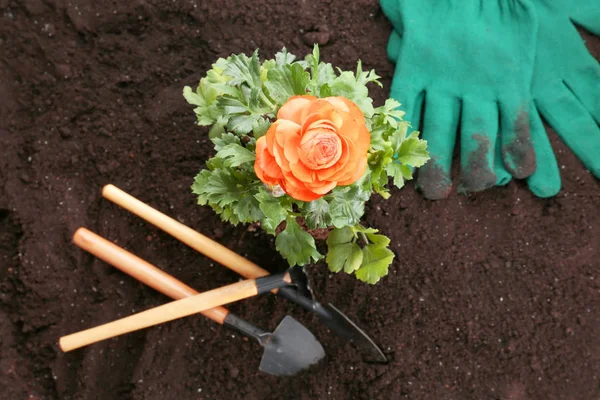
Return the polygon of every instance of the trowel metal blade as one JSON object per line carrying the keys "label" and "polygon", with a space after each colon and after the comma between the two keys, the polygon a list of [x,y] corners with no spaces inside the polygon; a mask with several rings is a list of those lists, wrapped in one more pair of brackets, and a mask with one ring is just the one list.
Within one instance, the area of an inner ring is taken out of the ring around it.
{"label": "trowel metal blade", "polygon": [[268,343],[264,343],[264,351],[259,370],[272,375],[281,376],[291,376],[317,363],[325,356],[325,352],[321,344],[309,330],[293,318],[287,315],[273,333]]}
{"label": "trowel metal blade", "polygon": [[385,363],[388,361],[386,356],[376,343],[359,327],[343,313],[332,304],[330,303],[324,307],[327,311],[330,317],[331,318],[320,318],[329,328],[353,342],[356,346],[364,350],[363,356],[364,362]]}
{"label": "trowel metal blade", "polygon": [[371,338],[360,328],[343,313],[330,303],[326,305],[320,303],[313,298],[309,298],[298,291],[297,288],[289,287],[282,287],[278,292],[280,295],[297,304],[306,310],[316,314],[325,325],[335,333],[348,340],[352,341],[358,348],[363,350],[363,360],[366,362],[385,363],[388,361],[386,356]]}

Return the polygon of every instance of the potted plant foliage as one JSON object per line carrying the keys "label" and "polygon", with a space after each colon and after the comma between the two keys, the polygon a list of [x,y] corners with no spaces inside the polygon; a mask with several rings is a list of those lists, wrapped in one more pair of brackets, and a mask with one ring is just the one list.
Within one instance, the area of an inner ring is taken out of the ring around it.
{"label": "potted plant foliage", "polygon": [[[406,180],[412,179],[414,170],[428,161],[427,144],[403,117],[399,103],[389,98],[382,106],[375,108],[367,87],[370,82],[381,86],[375,71],[363,71],[359,60],[356,72],[337,70],[330,64],[320,60],[319,49],[317,45],[302,61],[284,49],[270,59],[260,62],[257,50],[250,56],[239,54],[217,60],[195,89],[185,86],[183,94],[188,103],[194,106],[199,125],[211,127],[209,133],[215,152],[195,178],[192,189],[201,205],[209,205],[223,220],[233,224],[254,223],[275,237],[276,248],[291,266],[311,264],[324,258],[331,271],[354,274],[359,280],[373,284],[387,274],[395,254],[388,248],[390,240],[376,229],[361,225],[366,203],[374,193],[387,199],[390,195],[388,185],[390,178],[396,187],[402,188]],[[326,239],[327,251],[325,255],[318,251],[315,239]]]}

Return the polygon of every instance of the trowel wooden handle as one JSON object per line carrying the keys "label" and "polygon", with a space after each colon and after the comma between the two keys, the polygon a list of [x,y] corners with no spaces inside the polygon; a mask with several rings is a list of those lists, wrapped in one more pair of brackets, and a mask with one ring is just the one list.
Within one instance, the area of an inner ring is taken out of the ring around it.
{"label": "trowel wooden handle", "polygon": [[257,295],[259,291],[255,280],[251,279],[229,285],[179,300],[160,306],[102,325],[66,336],[60,338],[59,345],[64,352],[72,351],[81,347],[124,334],[201,312],[211,308]]}
{"label": "trowel wooden handle", "polygon": [[[174,299],[180,299],[199,294],[198,292],[186,285],[149,263],[96,234],[84,228],[79,228],[73,236],[73,240],[76,245],[117,268],[133,277],[141,282]],[[222,324],[229,312],[225,307],[216,307],[202,311],[202,314],[220,324]]]}
{"label": "trowel wooden handle", "polygon": [[179,222],[156,210],[111,184],[104,186],[102,193],[103,197],[126,209],[168,233],[179,240],[203,254],[243,276],[247,278],[256,278],[269,275],[269,272],[229,249]]}

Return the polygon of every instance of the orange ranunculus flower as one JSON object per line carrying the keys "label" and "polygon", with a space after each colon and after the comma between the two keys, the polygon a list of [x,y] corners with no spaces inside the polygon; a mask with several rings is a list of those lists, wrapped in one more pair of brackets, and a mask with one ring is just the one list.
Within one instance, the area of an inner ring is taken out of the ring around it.
{"label": "orange ranunculus flower", "polygon": [[256,158],[254,169],[259,179],[269,185],[280,185],[285,192],[295,199],[305,201],[310,201],[318,199],[337,186],[349,185],[357,181],[366,172],[368,151],[370,143],[370,134],[365,124],[364,115],[355,103],[343,97],[329,97],[320,99],[307,95],[293,96],[279,109],[276,120],[264,136],[258,139],[256,145]]}

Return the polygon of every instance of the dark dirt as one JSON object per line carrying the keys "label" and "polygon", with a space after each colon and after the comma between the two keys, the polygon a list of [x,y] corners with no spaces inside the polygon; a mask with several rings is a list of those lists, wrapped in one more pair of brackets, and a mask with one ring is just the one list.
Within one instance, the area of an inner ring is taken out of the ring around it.
{"label": "dark dirt", "polygon": [[487,157],[490,147],[490,139],[484,134],[475,134],[471,137],[477,144],[477,148],[469,154],[466,166],[461,172],[458,191],[461,193],[478,192],[490,188],[496,184],[497,178]]}
{"label": "dark dirt", "polygon": [[422,167],[418,170],[416,180],[418,189],[426,199],[437,200],[445,199],[452,193],[452,181],[441,165],[437,163],[435,157],[431,157],[431,159]]}
{"label": "dark dirt", "polygon": [[531,139],[529,113],[522,109],[515,120],[513,129],[514,135],[511,142],[507,143],[502,143],[503,156],[507,170],[515,177],[521,179],[527,178],[535,172],[537,166],[535,153],[533,147]]}
{"label": "dark dirt", "polygon": [[[261,232],[223,224],[209,208],[197,206],[189,187],[211,152],[205,130],[194,125],[195,117],[181,95],[183,85],[194,85],[217,57],[259,48],[268,57],[285,45],[295,54],[307,54],[314,39],[327,43],[320,49],[325,59],[344,69],[353,69],[359,57],[367,68],[375,68],[388,89],[393,69],[384,52],[390,28],[376,0],[295,2],[291,5],[276,1],[240,2],[229,0],[214,3],[187,1],[0,0],[0,393],[2,399],[512,399],[566,399],[591,400],[600,398],[599,184],[552,132],[552,143],[562,168],[563,190],[554,199],[536,199],[521,180],[468,197],[452,193],[448,200],[435,202],[423,199],[411,184],[388,200],[373,199],[364,222],[390,236],[397,257],[388,277],[372,287],[346,275],[330,275],[322,264],[312,267],[314,288],[322,301],[331,301],[355,320],[378,342],[391,359],[388,365],[365,365],[351,346],[332,335],[313,317],[294,305],[268,295],[231,305],[232,311],[266,329],[274,329],[286,313],[292,314],[316,334],[328,354],[321,364],[292,379],[275,378],[257,372],[262,348],[198,315],[63,354],[57,347],[58,337],[167,302],[165,298],[75,247],[70,240],[77,227],[84,226],[159,266],[200,291],[234,282],[238,277],[101,197],[102,185],[112,183],[273,271],[284,268],[271,238]],[[600,57],[600,40],[585,36],[596,58]],[[372,88],[377,104],[383,103],[387,89]]]}

